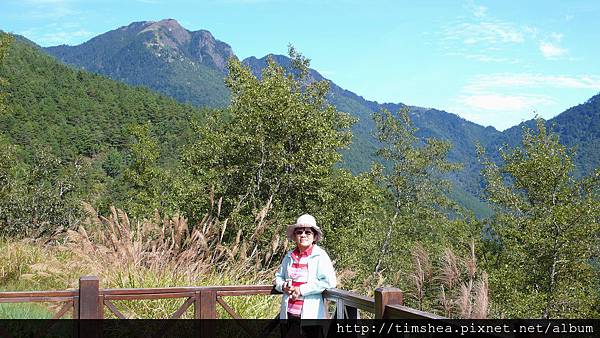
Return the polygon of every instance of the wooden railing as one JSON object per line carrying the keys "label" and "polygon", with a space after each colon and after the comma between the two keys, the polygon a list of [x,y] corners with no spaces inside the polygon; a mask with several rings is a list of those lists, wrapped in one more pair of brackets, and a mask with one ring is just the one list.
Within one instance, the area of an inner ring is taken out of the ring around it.
{"label": "wooden railing", "polygon": [[[50,291],[0,292],[0,303],[41,302],[63,303],[58,312],[54,315],[53,319],[63,318],[70,311],[73,319],[104,319],[106,308],[119,319],[128,319],[114,304],[113,301],[124,300],[147,300],[184,298],[185,300],[179,308],[168,317],[172,319],[178,319],[193,305],[195,319],[217,319],[217,303],[234,319],[242,319],[228,303],[222,297],[229,296],[270,295],[281,294],[270,285],[216,286],[182,287],[128,289],[100,289],[99,280],[97,276],[84,276],[79,279],[79,288],[74,290]],[[335,302],[335,309],[329,317],[339,319],[356,319],[360,317],[359,310],[374,314],[375,319],[387,318],[392,319],[442,319],[443,317],[403,306],[403,295],[401,289],[391,288],[377,288],[375,292],[375,297],[368,297],[340,289],[329,289],[324,291],[323,295],[325,299],[331,302]],[[79,337],[94,336],[91,332],[86,333],[80,332]],[[203,331],[210,330],[215,328],[206,327]]]}

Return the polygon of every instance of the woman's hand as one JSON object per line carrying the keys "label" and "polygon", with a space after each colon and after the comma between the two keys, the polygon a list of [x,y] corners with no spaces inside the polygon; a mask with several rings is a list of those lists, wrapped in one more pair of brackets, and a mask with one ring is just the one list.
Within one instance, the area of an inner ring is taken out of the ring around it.
{"label": "woman's hand", "polygon": [[293,289],[291,279],[290,281],[289,279],[285,281],[282,288],[283,292],[288,293],[286,294],[291,295]]}
{"label": "woman's hand", "polygon": [[301,295],[299,286],[296,286],[291,288],[290,296],[292,300],[294,300],[298,299]]}

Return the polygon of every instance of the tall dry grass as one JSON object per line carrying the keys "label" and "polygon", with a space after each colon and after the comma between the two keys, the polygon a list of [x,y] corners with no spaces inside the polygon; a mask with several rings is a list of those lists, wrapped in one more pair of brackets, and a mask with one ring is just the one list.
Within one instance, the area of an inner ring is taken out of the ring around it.
{"label": "tall dry grass", "polygon": [[[257,214],[252,233],[245,234],[242,230],[237,230],[229,242],[225,242],[225,233],[235,228],[227,219],[221,220],[219,201],[211,201],[211,209],[198,224],[191,225],[181,216],[165,217],[157,213],[151,218],[140,220],[131,220],[125,211],[111,207],[108,216],[99,215],[90,205],[84,205],[88,220],[77,231],[69,230],[63,238],[56,238],[52,241],[43,240],[54,245],[28,241],[0,241],[0,288],[12,290],[40,290],[76,288],[79,275],[99,275],[102,288],[134,288],[183,286],[271,284],[275,274],[274,259],[288,248],[288,241],[279,237],[279,232],[273,222],[266,220],[271,201]],[[123,313],[132,318],[167,318],[183,303],[183,299],[172,300],[120,301],[114,303]],[[245,318],[272,318],[278,311],[279,297],[275,296],[227,297],[227,303]],[[260,247],[255,243],[263,240],[268,233],[268,245]],[[182,318],[189,318],[192,314],[190,309]],[[220,309],[218,315],[222,317],[229,317]]]}
{"label": "tall dry grass", "polygon": [[[185,218],[179,216],[163,217],[157,213],[150,219],[132,221],[124,211],[111,207],[108,217],[98,216],[90,205],[84,206],[89,216],[90,232],[81,226],[78,231],[68,231],[68,241],[64,246],[95,274],[99,276],[104,288],[118,288],[167,287],[169,286],[271,284],[275,271],[271,264],[273,257],[287,249],[287,242],[280,239],[278,232],[274,230],[267,250],[261,250],[255,243],[267,226],[265,218],[270,203],[257,214],[255,232],[245,237],[242,230],[238,230],[234,239],[227,244],[223,239],[229,224],[228,219],[220,220],[220,200],[215,203],[216,214],[207,213],[199,223],[190,226]],[[242,317],[251,318],[272,317],[277,311],[278,297],[253,296],[249,297],[231,297],[228,302]],[[134,318],[166,318],[177,309],[182,300],[161,300],[157,301],[137,301],[119,302],[125,313]]]}
{"label": "tall dry grass", "polygon": [[425,297],[426,282],[430,284],[433,278],[432,267],[429,255],[421,244],[417,243],[411,252],[412,260],[414,266],[414,270],[410,277],[414,283],[416,292],[416,297],[418,301],[418,309],[423,311],[423,305]]}
{"label": "tall dry grass", "polygon": [[436,269],[432,265],[430,255],[421,244],[417,243],[411,252],[412,258],[412,271],[409,276],[410,283],[409,294],[421,310],[439,313],[446,317],[453,318],[487,318],[489,310],[489,293],[488,278],[486,273],[478,270],[474,240],[469,244],[469,253],[465,258],[460,257],[450,248],[445,248],[439,259]]}

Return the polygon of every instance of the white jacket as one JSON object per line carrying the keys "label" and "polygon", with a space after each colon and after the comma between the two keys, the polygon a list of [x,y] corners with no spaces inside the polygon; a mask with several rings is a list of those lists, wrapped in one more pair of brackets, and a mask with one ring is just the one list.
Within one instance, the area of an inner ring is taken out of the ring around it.
{"label": "white jacket", "polygon": [[[336,277],[334,268],[330,259],[326,252],[315,244],[311,254],[308,258],[308,279],[307,283],[300,285],[300,292],[304,300],[301,315],[301,319],[323,319],[327,318],[325,304],[321,293],[326,289],[336,287]],[[291,254],[293,250],[291,250],[285,256],[279,269],[276,274],[275,289],[282,292],[284,281],[289,278],[288,271],[291,266],[292,262]],[[284,292],[282,300],[280,312],[280,319],[287,319],[287,312],[289,295]]]}

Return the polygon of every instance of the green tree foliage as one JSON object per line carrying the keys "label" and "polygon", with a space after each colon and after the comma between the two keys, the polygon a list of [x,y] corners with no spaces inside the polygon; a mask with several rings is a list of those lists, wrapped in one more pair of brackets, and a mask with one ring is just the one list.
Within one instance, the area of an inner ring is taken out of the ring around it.
{"label": "green tree foliage", "polygon": [[[174,210],[174,205],[175,201],[172,197],[173,186],[170,177],[170,170],[159,165],[158,160],[160,156],[160,149],[156,140],[152,135],[149,124],[131,126],[129,130],[133,140],[129,143],[128,147],[130,155],[129,164],[123,171],[122,180],[118,180],[117,184],[123,183],[127,186],[126,191],[127,196],[123,206],[135,216],[142,217],[150,215],[156,210],[172,213]],[[118,158],[111,160],[118,161]]]}
{"label": "green tree foliage", "polygon": [[31,159],[27,162],[23,160],[23,152],[16,146],[9,143],[6,138],[0,136],[0,234],[37,236],[54,232],[59,228],[65,229],[74,225],[80,217],[79,197],[80,192],[76,189],[80,184],[82,165],[76,163],[66,166],[46,149],[42,147],[35,150]]}
{"label": "green tree foliage", "polygon": [[[0,33],[0,66],[2,65],[5,58],[8,52],[8,46],[12,43],[13,39],[9,34]],[[0,77],[0,115],[4,112],[5,107],[4,102],[6,94],[5,90],[2,88],[7,85],[6,80]]]}
{"label": "green tree foliage", "polygon": [[[25,234],[30,235],[39,235],[46,232],[54,231],[56,227],[69,227],[77,220],[79,211],[75,186],[81,165],[63,166],[60,160],[53,155],[43,146],[36,146],[32,152],[26,152],[20,147],[11,143],[2,130],[0,134],[0,234],[5,235]],[[5,67],[5,60],[10,45],[14,40],[9,34],[0,33],[0,66]],[[0,76],[0,117],[4,118],[9,114],[4,103],[7,94],[8,82]]]}
{"label": "green tree foliage", "polygon": [[600,180],[600,171],[596,170],[591,176],[575,179],[573,175],[573,153],[560,144],[557,135],[547,132],[543,119],[537,119],[537,132],[525,128],[523,136],[523,148],[508,148],[501,152],[503,163],[499,166],[484,157],[482,148],[480,154],[485,166],[483,173],[487,183],[486,189],[489,200],[497,206],[497,213],[492,223],[493,235],[489,245],[493,250],[488,255],[491,274],[490,282],[499,312],[510,317],[576,318],[590,318],[598,316],[600,271],[592,265],[593,260],[599,257],[598,238],[600,231],[600,202],[598,192]]}
{"label": "green tree foliage", "polygon": [[[237,60],[231,59],[229,63],[229,75],[226,82],[232,93],[231,103],[226,112],[213,114],[198,130],[199,140],[184,153],[184,164],[196,183],[201,185],[196,195],[207,196],[212,187],[218,196],[223,196],[223,209],[227,215],[235,209],[241,214],[250,215],[256,212],[269,201],[285,220],[290,221],[301,213],[309,211],[321,200],[319,194],[332,175],[335,165],[340,159],[339,149],[348,146],[351,135],[348,129],[352,121],[346,114],[339,112],[326,102],[327,82],[305,82],[308,60],[289,48],[296,67],[293,73],[286,73],[283,68],[271,60],[259,79]],[[188,214],[193,216],[198,209],[198,202],[188,195]]]}
{"label": "green tree foliage", "polygon": [[151,122],[155,129],[161,152],[167,158],[161,158],[161,162],[168,162],[177,158],[177,149],[189,139],[191,132],[189,125],[191,120],[202,118],[204,112],[141,88],[133,88],[106,78],[64,66],[34,47],[22,42],[14,42],[9,49],[9,53],[0,69],[0,77],[4,77],[10,84],[7,88],[8,96],[6,100],[9,112],[0,116],[0,128],[12,143],[23,146],[24,150],[33,149],[33,144],[43,144],[49,146],[52,152],[63,161],[72,161],[81,156],[92,158],[100,157],[113,149],[122,151],[127,144],[129,136],[128,126]]}
{"label": "green tree foliage", "polygon": [[376,138],[381,142],[382,146],[377,153],[385,162],[388,168],[381,164],[374,165],[373,170],[380,184],[386,188],[392,201],[391,216],[386,222],[385,229],[379,232],[383,236],[378,260],[374,268],[375,273],[380,272],[386,267],[393,267],[395,271],[403,260],[395,260],[399,252],[408,253],[415,242],[422,242],[428,250],[440,249],[451,243],[468,243],[467,232],[460,232],[459,227],[465,229],[465,223],[458,221],[451,221],[448,216],[455,207],[446,195],[450,188],[450,184],[442,178],[443,174],[460,168],[459,165],[449,162],[446,158],[451,146],[449,142],[430,138],[425,140],[425,144],[420,143],[416,135],[417,130],[413,125],[406,109],[400,112],[397,117],[385,110],[373,116],[377,127]]}
{"label": "green tree foliage", "polygon": [[76,189],[81,199],[92,203],[104,212],[111,203],[124,208],[129,199],[135,200],[127,190],[132,188],[122,180],[127,161],[128,146],[132,137],[130,126],[150,123],[160,156],[154,164],[168,171],[176,166],[179,148],[191,139],[192,133],[189,122],[201,120],[204,112],[141,88],[132,88],[124,84],[64,66],[31,45],[17,40],[9,46],[0,70],[0,77],[5,78],[10,85],[2,88],[2,93],[7,93],[6,102],[7,110],[0,115],[0,130],[8,143],[18,146],[22,155],[18,158],[27,165],[33,165],[34,151],[41,147],[50,155],[56,157],[64,168],[74,168],[77,162],[84,167],[81,185]]}
{"label": "green tree foliage", "polygon": [[[217,209],[229,219],[223,239],[233,241],[240,231],[256,240],[257,249],[275,251],[287,224],[292,223],[301,213],[312,213],[326,235],[322,243],[338,263],[337,268],[349,267],[358,272],[367,271],[365,262],[371,263],[371,256],[358,251],[360,234],[371,228],[365,224],[375,222],[384,210],[385,192],[367,175],[353,176],[351,172],[337,167],[341,159],[339,150],[348,146],[351,136],[349,128],[353,121],[345,114],[336,110],[326,102],[327,82],[315,82],[307,79],[308,60],[289,48],[295,66],[290,73],[271,60],[259,79],[235,59],[230,61],[227,83],[232,92],[232,104],[223,112],[213,112],[202,125],[197,126],[199,139],[184,151],[182,165],[185,170],[181,187],[181,209],[192,219],[203,216],[210,208],[208,195],[222,201]],[[365,236],[368,242],[370,233]]]}

